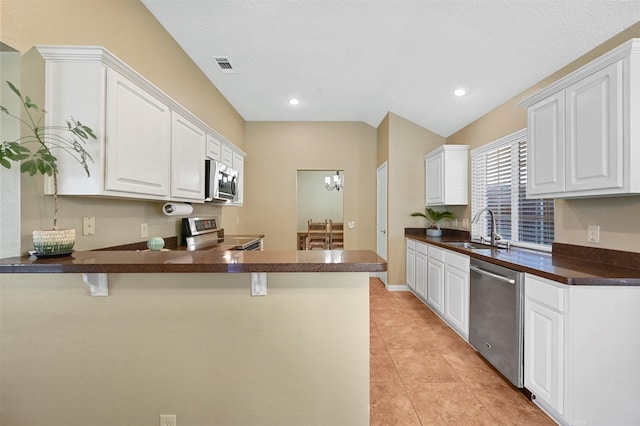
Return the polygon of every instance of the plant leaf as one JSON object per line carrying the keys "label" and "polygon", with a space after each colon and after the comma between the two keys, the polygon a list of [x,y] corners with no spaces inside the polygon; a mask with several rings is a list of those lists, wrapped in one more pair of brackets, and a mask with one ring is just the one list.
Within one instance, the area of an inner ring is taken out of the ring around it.
{"label": "plant leaf", "polygon": [[0,157],[0,165],[8,169],[12,168],[11,167],[11,162],[6,159],[2,157]]}
{"label": "plant leaf", "polygon": [[35,160],[31,159],[22,163],[20,169],[22,173],[27,173],[31,176],[34,176],[37,172],[37,168]]}
{"label": "plant leaf", "polygon": [[10,81],[6,81],[10,88],[18,97],[22,98],[22,96],[20,92]]}

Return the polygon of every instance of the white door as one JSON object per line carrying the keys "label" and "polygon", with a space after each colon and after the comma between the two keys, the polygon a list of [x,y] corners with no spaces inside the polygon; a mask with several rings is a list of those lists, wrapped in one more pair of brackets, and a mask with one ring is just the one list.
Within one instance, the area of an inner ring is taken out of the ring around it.
{"label": "white door", "polygon": [[[387,260],[387,164],[386,162],[377,168],[377,214],[376,216],[377,254],[384,259]],[[379,278],[387,285],[387,273],[383,272],[378,275]]]}

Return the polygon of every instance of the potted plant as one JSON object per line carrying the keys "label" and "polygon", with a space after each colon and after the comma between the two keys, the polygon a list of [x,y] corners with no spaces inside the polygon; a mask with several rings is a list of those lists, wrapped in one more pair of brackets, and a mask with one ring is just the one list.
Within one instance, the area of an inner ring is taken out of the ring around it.
{"label": "potted plant", "polygon": [[14,141],[2,141],[0,148],[0,165],[6,168],[11,168],[13,162],[22,162],[19,170],[32,176],[40,174],[52,177],[53,183],[53,225],[51,230],[33,230],[34,247],[37,255],[44,256],[63,255],[71,253],[75,240],[75,229],[58,229],[58,167],[56,155],[63,154],[72,156],[84,169],[89,177],[90,174],[87,161],[94,161],[84,147],[89,138],[96,139],[92,129],[71,117],[66,122],[66,126],[46,126],[42,123],[45,111],[40,109],[28,96],[23,96],[19,90],[11,82],[6,81],[10,88],[20,99],[26,117],[21,117],[19,112],[12,112],[0,104],[0,111],[14,118],[22,123],[24,129],[21,133],[21,137]]}
{"label": "potted plant", "polygon": [[429,223],[427,230],[427,236],[438,237],[442,236],[442,231],[438,224],[442,219],[455,217],[454,213],[447,211],[437,211],[431,208],[425,208],[425,213],[419,212],[414,212],[410,215],[416,217],[414,216],[424,217]]}

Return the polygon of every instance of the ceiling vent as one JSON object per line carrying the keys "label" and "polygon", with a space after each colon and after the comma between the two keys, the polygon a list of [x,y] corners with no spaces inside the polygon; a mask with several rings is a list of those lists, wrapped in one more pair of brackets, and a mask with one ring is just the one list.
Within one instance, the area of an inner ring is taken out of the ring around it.
{"label": "ceiling vent", "polygon": [[227,57],[213,57],[216,62],[221,72],[227,74],[232,74],[236,73]]}

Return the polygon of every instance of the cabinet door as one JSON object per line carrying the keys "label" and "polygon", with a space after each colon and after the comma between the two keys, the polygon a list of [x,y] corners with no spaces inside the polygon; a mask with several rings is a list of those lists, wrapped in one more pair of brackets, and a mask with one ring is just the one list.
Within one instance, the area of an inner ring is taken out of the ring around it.
{"label": "cabinet door", "polygon": [[410,288],[410,289],[415,291],[416,269],[416,255],[415,250],[411,249],[407,246],[406,253],[406,280],[407,284]]}
{"label": "cabinet door", "polygon": [[238,172],[237,181],[237,194],[236,199],[233,204],[236,205],[242,205],[243,203],[244,176],[244,157],[236,152],[233,152],[233,168]]}
{"label": "cabinet door", "polygon": [[444,314],[444,290],[445,270],[444,263],[438,260],[429,257],[428,264],[428,282],[427,301],[428,305],[440,314]]}
{"label": "cabinet door", "polygon": [[439,152],[441,153],[431,156],[425,158],[426,196],[426,205],[436,205],[444,203],[444,181],[443,177],[444,171],[444,152]]}
{"label": "cabinet door", "polygon": [[105,190],[118,191],[168,197],[170,190],[170,160],[171,114],[169,108],[135,84],[109,68],[107,75],[107,95],[105,153],[106,157],[105,178]]}
{"label": "cabinet door", "polygon": [[444,289],[445,293],[444,302],[444,317],[451,326],[455,328],[466,338],[468,338],[469,320],[469,271],[464,271],[451,267],[447,264],[445,267],[445,278]]}
{"label": "cabinet door", "polygon": [[206,154],[207,158],[221,162],[221,141],[212,135],[207,133],[206,137],[207,143],[207,149]]}
{"label": "cabinet door", "polygon": [[527,175],[527,196],[563,192],[565,184],[564,166],[565,162],[565,101],[564,92],[560,92],[528,108]]}
{"label": "cabinet door", "polygon": [[174,111],[172,114],[172,129],[171,196],[177,198],[204,201],[204,155],[206,139],[204,131],[190,121]]}
{"label": "cabinet door", "polygon": [[566,162],[566,188],[567,192],[615,188],[623,187],[624,181],[622,162],[624,136],[622,132],[623,108],[622,83],[622,61],[618,61],[570,86],[566,90],[567,137]]}
{"label": "cabinet door", "polygon": [[417,294],[423,298],[427,298],[426,297],[428,278],[428,266],[427,257],[424,253],[416,252],[415,271],[415,290]]}
{"label": "cabinet door", "polygon": [[233,151],[227,144],[223,143],[222,142],[221,149],[221,163],[229,167],[233,168]]}
{"label": "cabinet door", "polygon": [[564,376],[563,367],[564,356],[563,351],[563,341],[564,319],[563,315],[529,298],[525,298],[524,332],[525,340],[524,347],[524,379],[525,387],[562,415],[563,411],[563,380]]}

